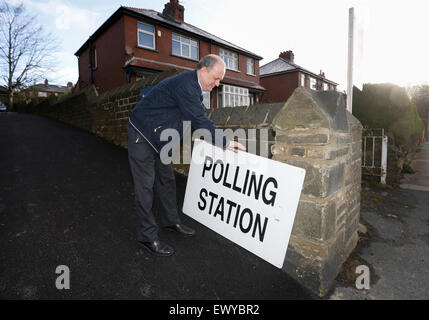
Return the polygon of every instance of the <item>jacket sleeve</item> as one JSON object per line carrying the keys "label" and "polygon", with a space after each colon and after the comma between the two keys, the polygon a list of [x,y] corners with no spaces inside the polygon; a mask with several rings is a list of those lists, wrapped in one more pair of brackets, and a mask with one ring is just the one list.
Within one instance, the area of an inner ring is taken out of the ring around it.
{"label": "jacket sleeve", "polygon": [[186,85],[177,86],[175,94],[178,106],[184,117],[184,120],[191,121],[191,124],[194,129],[207,129],[211,134],[212,140],[212,144],[221,143],[220,147],[226,147],[229,142],[227,138],[220,129],[216,129],[216,127],[214,124],[207,116],[204,105],[201,103],[199,95],[200,90],[195,90],[192,86]]}

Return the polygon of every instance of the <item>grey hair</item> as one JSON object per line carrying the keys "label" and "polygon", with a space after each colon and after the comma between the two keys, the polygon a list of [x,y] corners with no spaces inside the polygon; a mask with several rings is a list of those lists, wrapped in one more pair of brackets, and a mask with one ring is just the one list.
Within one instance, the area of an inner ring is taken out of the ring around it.
{"label": "grey hair", "polygon": [[197,70],[199,70],[203,68],[204,67],[206,67],[209,72],[217,63],[222,62],[223,64],[223,59],[219,56],[214,54],[210,54],[206,56],[205,56],[198,62],[197,66]]}

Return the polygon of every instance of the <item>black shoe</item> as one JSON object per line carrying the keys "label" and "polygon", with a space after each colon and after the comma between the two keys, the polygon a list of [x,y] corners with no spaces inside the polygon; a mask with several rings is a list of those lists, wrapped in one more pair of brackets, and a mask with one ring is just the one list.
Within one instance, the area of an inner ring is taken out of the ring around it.
{"label": "black shoe", "polygon": [[143,245],[143,247],[147,249],[149,252],[158,256],[169,256],[173,254],[174,253],[174,249],[170,246],[157,240],[156,240],[149,242],[145,242],[139,241],[139,243]]}
{"label": "black shoe", "polygon": [[192,236],[195,234],[195,230],[192,229],[182,224],[177,224],[175,225],[167,226],[165,227],[166,229],[175,231],[186,237]]}

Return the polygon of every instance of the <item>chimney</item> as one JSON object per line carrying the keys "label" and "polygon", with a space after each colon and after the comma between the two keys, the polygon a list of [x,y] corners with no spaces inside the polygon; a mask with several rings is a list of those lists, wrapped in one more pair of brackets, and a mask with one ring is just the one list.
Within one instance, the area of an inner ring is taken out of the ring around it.
{"label": "chimney", "polygon": [[165,18],[179,22],[184,22],[184,8],[183,6],[179,4],[179,0],[170,0],[170,2],[165,4],[164,10],[163,10],[162,14]]}
{"label": "chimney", "polygon": [[292,63],[294,63],[294,55],[292,51],[290,50],[289,50],[285,52],[281,52],[279,56],[279,57]]}
{"label": "chimney", "polygon": [[72,88],[73,87],[73,83],[72,82],[68,82],[67,85],[68,88]]}
{"label": "chimney", "polygon": [[320,71],[320,76],[323,78],[325,78],[325,73],[321,71],[323,70],[320,70]]}
{"label": "chimney", "polygon": [[44,84],[47,85],[48,85],[48,79],[45,79]]}

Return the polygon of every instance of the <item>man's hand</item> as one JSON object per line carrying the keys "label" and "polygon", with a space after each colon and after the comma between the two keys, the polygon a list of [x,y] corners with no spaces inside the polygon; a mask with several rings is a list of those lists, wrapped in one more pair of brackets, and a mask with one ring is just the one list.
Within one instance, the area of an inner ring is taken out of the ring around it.
{"label": "man's hand", "polygon": [[238,149],[245,151],[246,149],[243,145],[239,143],[232,140],[230,140],[228,145],[227,148],[228,149],[237,153],[238,151]]}

